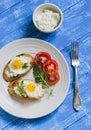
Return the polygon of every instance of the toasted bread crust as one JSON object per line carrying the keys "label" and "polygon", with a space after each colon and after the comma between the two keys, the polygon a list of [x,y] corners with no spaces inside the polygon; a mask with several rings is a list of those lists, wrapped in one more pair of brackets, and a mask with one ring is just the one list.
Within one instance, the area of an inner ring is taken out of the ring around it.
{"label": "toasted bread crust", "polygon": [[30,68],[26,73],[20,74],[16,76],[10,77],[5,73],[8,69],[8,65],[11,61],[11,60],[7,63],[3,71],[3,75],[4,79],[8,82],[10,82],[14,80],[18,79],[23,76],[27,74],[31,69],[33,67],[34,59],[30,54],[23,53],[18,55],[17,54],[17,58],[19,56],[24,56],[28,57],[32,59],[30,63],[31,64]]}
{"label": "toasted bread crust", "polygon": [[20,98],[25,98],[23,96],[17,95],[14,91],[14,87],[19,84],[20,80],[16,80],[11,82],[10,83],[8,87],[8,90],[9,94],[15,97]]}
{"label": "toasted bread crust", "polygon": [[26,95],[25,97],[21,95],[21,96],[15,93],[14,91],[14,87],[18,86],[19,84],[19,82],[26,80],[31,80],[29,79],[22,79],[24,80],[17,79],[19,80],[15,80],[11,82],[10,83],[8,87],[8,91],[10,95],[15,97],[18,98],[25,99],[23,98],[35,99],[39,99],[43,97],[44,95],[43,93],[41,96],[33,97],[29,97]]}

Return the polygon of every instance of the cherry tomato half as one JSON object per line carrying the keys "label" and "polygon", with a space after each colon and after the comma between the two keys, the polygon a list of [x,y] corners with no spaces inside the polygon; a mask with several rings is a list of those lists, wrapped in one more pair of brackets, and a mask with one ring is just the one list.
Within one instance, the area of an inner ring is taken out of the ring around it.
{"label": "cherry tomato half", "polygon": [[60,76],[58,72],[53,70],[48,73],[49,74],[49,78],[47,82],[49,85],[54,85],[60,80]]}
{"label": "cherry tomato half", "polygon": [[51,60],[47,60],[43,65],[43,70],[46,72],[48,72],[52,70],[55,71],[53,70],[58,71],[58,66],[57,62],[53,59],[49,59]]}
{"label": "cherry tomato half", "polygon": [[42,67],[43,67],[43,65],[46,61],[51,59],[51,57],[49,53],[45,52],[38,52],[35,57],[35,62]]}

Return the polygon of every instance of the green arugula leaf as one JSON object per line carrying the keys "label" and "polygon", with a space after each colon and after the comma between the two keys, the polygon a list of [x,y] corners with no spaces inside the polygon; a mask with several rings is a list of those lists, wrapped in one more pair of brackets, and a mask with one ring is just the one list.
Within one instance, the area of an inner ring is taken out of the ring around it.
{"label": "green arugula leaf", "polygon": [[44,78],[47,82],[49,78],[49,74],[48,73],[44,73]]}
{"label": "green arugula leaf", "polygon": [[18,90],[21,95],[23,95],[24,90],[24,86],[23,81],[19,84],[17,91]]}
{"label": "green arugula leaf", "polygon": [[22,69],[26,69],[28,67],[28,63],[26,62],[25,62],[22,67]]}
{"label": "green arugula leaf", "polygon": [[49,78],[49,74],[45,73],[39,65],[35,63],[33,66],[33,73],[35,80],[36,83],[42,83],[42,88],[45,89],[49,89],[51,91],[49,92],[51,96],[53,92],[52,92],[50,87],[47,83],[47,82]]}
{"label": "green arugula leaf", "polygon": [[50,91],[50,95],[53,95],[54,94],[54,90],[52,88]]}
{"label": "green arugula leaf", "polygon": [[42,88],[45,89],[49,89],[49,86],[48,86],[44,84],[42,84]]}
{"label": "green arugula leaf", "polygon": [[33,67],[33,74],[35,78],[35,80],[38,84],[39,83],[41,82],[46,84],[47,79],[48,81],[49,75],[44,72],[39,65],[35,63]]}

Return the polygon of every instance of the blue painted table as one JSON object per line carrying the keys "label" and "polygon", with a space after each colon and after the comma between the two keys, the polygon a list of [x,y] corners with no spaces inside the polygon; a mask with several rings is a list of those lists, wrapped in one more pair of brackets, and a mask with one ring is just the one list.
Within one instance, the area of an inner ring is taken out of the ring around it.
{"label": "blue painted table", "polygon": [[[26,120],[27,119],[21,119],[10,115],[0,108],[0,130],[54,130],[91,130],[91,80],[91,27],[91,0],[0,0],[0,48],[1,48],[10,42],[17,39],[29,37],[42,39],[49,42],[59,49],[66,59],[69,66],[71,76],[70,79],[71,80],[70,84],[70,88],[66,98],[65,99],[63,103],[58,109],[47,116],[39,119],[33,119],[35,120],[30,119]],[[44,34],[38,31],[34,26],[32,22],[32,14],[35,8],[39,5],[46,2],[50,2],[55,4],[59,6],[62,10],[64,19],[63,22],[62,26],[55,32],[50,34]],[[80,65],[78,69],[79,73],[79,83],[80,91],[82,102],[82,108],[79,112],[75,112],[72,105],[73,101],[74,80],[73,79],[73,70],[71,66],[70,58],[69,53],[70,55],[70,44],[73,39],[75,39],[79,42],[80,48]]]}

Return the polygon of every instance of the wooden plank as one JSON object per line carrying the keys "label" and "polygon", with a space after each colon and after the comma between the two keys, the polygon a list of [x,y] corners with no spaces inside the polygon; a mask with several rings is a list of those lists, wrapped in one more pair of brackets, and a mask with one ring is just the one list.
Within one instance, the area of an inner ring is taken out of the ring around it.
{"label": "wooden plank", "polygon": [[[35,4],[34,6],[33,1],[29,1],[31,2],[25,4],[23,2],[19,4],[7,11],[0,15],[0,30],[2,30],[2,32],[0,35],[0,39],[2,46],[9,42],[14,40],[17,39],[24,37],[28,37],[39,38],[50,42],[59,49],[62,49],[68,45],[69,45],[70,41],[74,40],[72,39],[77,39],[81,37],[87,33],[91,31],[91,27],[90,24],[91,18],[89,14],[89,13],[91,10],[91,9],[85,7],[88,5],[86,1],[82,0],[84,1],[81,1],[77,4],[68,10],[67,9],[64,13],[64,21],[61,27],[55,32],[51,34],[44,34],[38,31],[34,26],[31,20],[32,19],[32,15],[34,8],[35,10]],[[70,23],[72,23],[71,25],[70,27]],[[32,6],[29,5],[31,5],[32,3]],[[78,8],[79,6],[79,10]],[[79,15],[80,13],[80,17]]]}
{"label": "wooden plank", "polygon": [[4,1],[0,1],[0,14],[8,9],[18,3],[22,1],[20,0],[15,1],[17,0],[2,0]]}
{"label": "wooden plank", "polygon": [[[80,61],[80,66],[78,67],[78,71],[79,79],[79,81],[81,77],[86,74],[90,72],[88,71],[91,71],[91,62],[90,58],[91,60],[91,55],[89,55],[91,51],[91,43],[90,45],[91,41],[91,37],[90,39],[91,33],[91,32],[89,33],[80,39],[78,39],[79,45],[79,49],[80,53],[79,51]],[[70,56],[71,46],[69,46],[67,47],[62,50],[61,51],[65,58],[68,64],[70,72],[70,83],[72,84],[73,81],[74,83],[74,71],[72,66],[71,65],[71,61]],[[73,91],[71,87],[70,88],[69,94]],[[80,85],[79,86],[80,88]]]}
{"label": "wooden plank", "polygon": [[9,123],[10,122],[16,119],[16,117],[12,116],[4,111],[0,108],[0,118],[1,116],[0,121],[0,130],[2,130],[2,127],[4,127],[8,125]]}
{"label": "wooden plank", "polygon": [[[79,44],[79,50],[80,62],[80,66],[78,67],[79,77],[82,77],[84,74],[89,72],[90,70],[91,72],[91,62],[90,58],[91,60],[91,55],[89,55],[91,51],[91,32],[89,33],[80,39],[77,40]],[[68,64],[70,71],[70,73],[71,77],[70,78],[72,83],[73,81],[73,77],[74,73],[73,75],[73,69],[71,65],[71,61],[70,56],[71,46],[66,47],[65,49],[61,50],[61,51],[65,58]],[[70,42],[69,44],[71,44]]]}
{"label": "wooden plank", "polygon": [[[1,109],[0,110],[0,116],[4,117],[0,121],[0,129],[9,130],[13,129],[17,129],[30,130],[38,130],[40,127],[40,130],[46,129],[55,130],[61,130],[67,128],[71,124],[73,129],[77,129],[76,123],[74,127],[73,125],[74,123],[82,118],[83,120],[83,124],[85,119],[81,117],[88,115],[89,111],[91,111],[90,104],[91,100],[90,96],[91,94],[90,85],[91,73],[87,73],[91,70],[91,61],[90,63],[91,56],[89,55],[91,51],[91,38],[90,40],[91,33],[87,33],[91,31],[90,23],[91,19],[91,15],[90,14],[91,10],[89,5],[91,4],[90,1],[86,1],[84,0],[67,10],[66,9],[66,5],[65,0],[63,6],[61,3],[60,7],[63,9],[64,13],[64,22],[61,28],[56,32],[49,35],[50,34],[43,34],[36,30],[31,21],[32,15],[32,13],[35,7],[34,5],[38,6],[37,2],[39,2],[37,0],[35,4],[34,2],[33,8],[28,5],[28,4],[32,2],[26,3],[26,4],[22,2],[14,7],[11,8],[5,12],[0,15],[0,30],[2,30],[0,36],[0,46],[2,46],[11,41],[19,38],[26,37],[35,37],[43,39],[50,42],[55,45],[58,49],[62,50],[62,52],[66,59],[70,68],[71,75],[73,75],[73,71],[70,65],[69,53],[70,49],[70,41],[74,39],[79,39],[80,47],[82,49],[80,53],[81,59],[81,65],[79,69],[79,73],[80,79],[79,83],[80,87],[81,97],[83,102],[83,106],[82,109],[79,113],[75,113],[72,107],[73,95],[73,84],[70,85],[70,88],[69,93],[64,102],[56,111],[45,117],[37,120],[24,120],[17,118],[13,117],[9,115]],[[68,24],[72,22],[72,25]],[[6,119],[7,117],[8,115],[8,119]],[[81,128],[80,125],[79,128]],[[63,7],[64,4],[64,9]],[[30,12],[31,9],[31,14]],[[84,35],[87,34],[86,36]],[[64,50],[62,49],[65,48]],[[88,75],[83,75],[86,74]]]}
{"label": "wooden plank", "polygon": [[[71,125],[72,126],[67,127],[65,130],[74,130],[72,129],[77,130],[78,130],[79,127],[79,130],[83,130],[84,127],[84,130],[91,130],[91,112],[90,112],[87,114],[79,120]],[[91,103],[91,98],[90,101]]]}
{"label": "wooden plank", "polygon": [[[49,41],[51,41],[58,49],[62,49],[68,45],[69,45],[70,42],[75,39],[78,39],[87,33],[91,31],[90,20],[91,22],[91,8],[89,8],[89,5],[91,5],[91,1],[86,1],[84,0],[80,2],[79,3],[68,10],[64,12],[64,20],[62,26],[59,28],[58,33],[52,34],[48,40]],[[52,36],[53,35],[54,38],[52,40]]]}
{"label": "wooden plank", "polygon": [[4,128],[8,130],[15,129],[21,130],[19,129],[22,128],[25,130],[27,127],[27,130],[33,129],[34,130],[38,130],[39,126],[40,128],[40,130],[46,129],[55,130],[56,127],[56,130],[63,130],[74,123],[75,122],[82,118],[83,116],[87,115],[87,112],[88,114],[90,110],[91,112],[91,104],[90,106],[91,99],[91,95],[90,97],[91,91],[90,86],[91,72],[89,73],[88,74],[83,76],[80,81],[81,89],[80,87],[80,92],[82,100],[82,105],[83,105],[81,110],[78,112],[74,112],[73,105],[72,107],[73,97],[73,93],[72,93],[66,97],[65,101],[64,102],[56,111],[45,117],[39,119],[33,120],[24,120],[17,118],[18,119],[14,121],[9,124]]}
{"label": "wooden plank", "polygon": [[[81,69],[79,66],[79,85],[80,89],[81,97],[83,103],[82,110],[78,113],[74,113],[74,110],[72,104],[73,98],[73,94],[74,86],[72,83],[70,86],[69,92],[67,97],[66,98],[64,102],[59,108],[58,110],[46,117],[42,119],[40,119],[40,127],[44,128],[43,127],[42,124],[45,120],[46,125],[47,124],[50,123],[52,125],[55,123],[56,123],[56,126],[53,128],[51,129],[55,130],[53,129],[57,128],[57,130],[66,128],[70,125],[71,125],[84,116],[91,110],[90,106],[91,98],[90,93],[91,95],[91,90],[89,90],[90,86],[91,72],[91,67],[89,63],[91,58],[86,55],[87,53],[91,52],[91,38],[90,40],[91,33],[89,33],[80,39],[79,38],[80,50]],[[4,128],[9,129],[16,129],[20,126],[18,125],[23,123],[21,122],[25,122],[23,126],[22,124],[20,128],[24,128],[22,127],[29,129],[32,127],[35,129],[39,128],[38,127],[39,120],[34,123],[31,119],[31,121],[22,120],[17,118],[17,119],[13,120],[13,122],[9,119],[8,123],[10,123]],[[62,50],[62,54],[64,55],[66,59],[68,64],[71,70],[72,68],[70,65],[70,59],[69,54],[70,50],[70,46]],[[53,127],[54,126],[50,126],[49,124],[49,127]],[[5,112],[4,116],[4,118],[6,114]],[[19,123],[17,126],[17,122],[19,122]],[[87,49],[88,51],[88,52],[86,51]],[[69,71],[72,72],[72,70]],[[73,77],[70,78],[73,79]],[[53,123],[51,123],[49,122],[53,122]],[[89,72],[90,70],[90,74]],[[72,73],[71,74],[72,76]]]}
{"label": "wooden plank", "polygon": [[[66,0],[68,1],[64,0],[45,0],[45,2],[50,3],[52,3],[59,6],[60,10],[61,8],[63,12],[76,4],[77,4],[82,0]],[[41,1],[42,0],[40,0],[40,1]]]}
{"label": "wooden plank", "polygon": [[[63,9],[63,11],[71,7],[75,4],[76,4],[81,0],[69,0],[67,1],[67,5],[66,5],[64,0],[59,0],[61,1],[57,0],[56,1],[54,0],[32,0],[36,6],[37,2],[39,4],[48,3],[52,3],[57,5]],[[4,1],[0,1],[0,14],[7,10],[8,9],[9,9],[16,5],[16,4],[20,4],[19,3],[24,1],[25,4],[26,2],[25,0],[16,0],[18,1],[12,0],[12,1],[10,0],[6,1],[8,0],[2,0]],[[27,4],[28,3],[31,1],[29,0],[27,0]]]}

